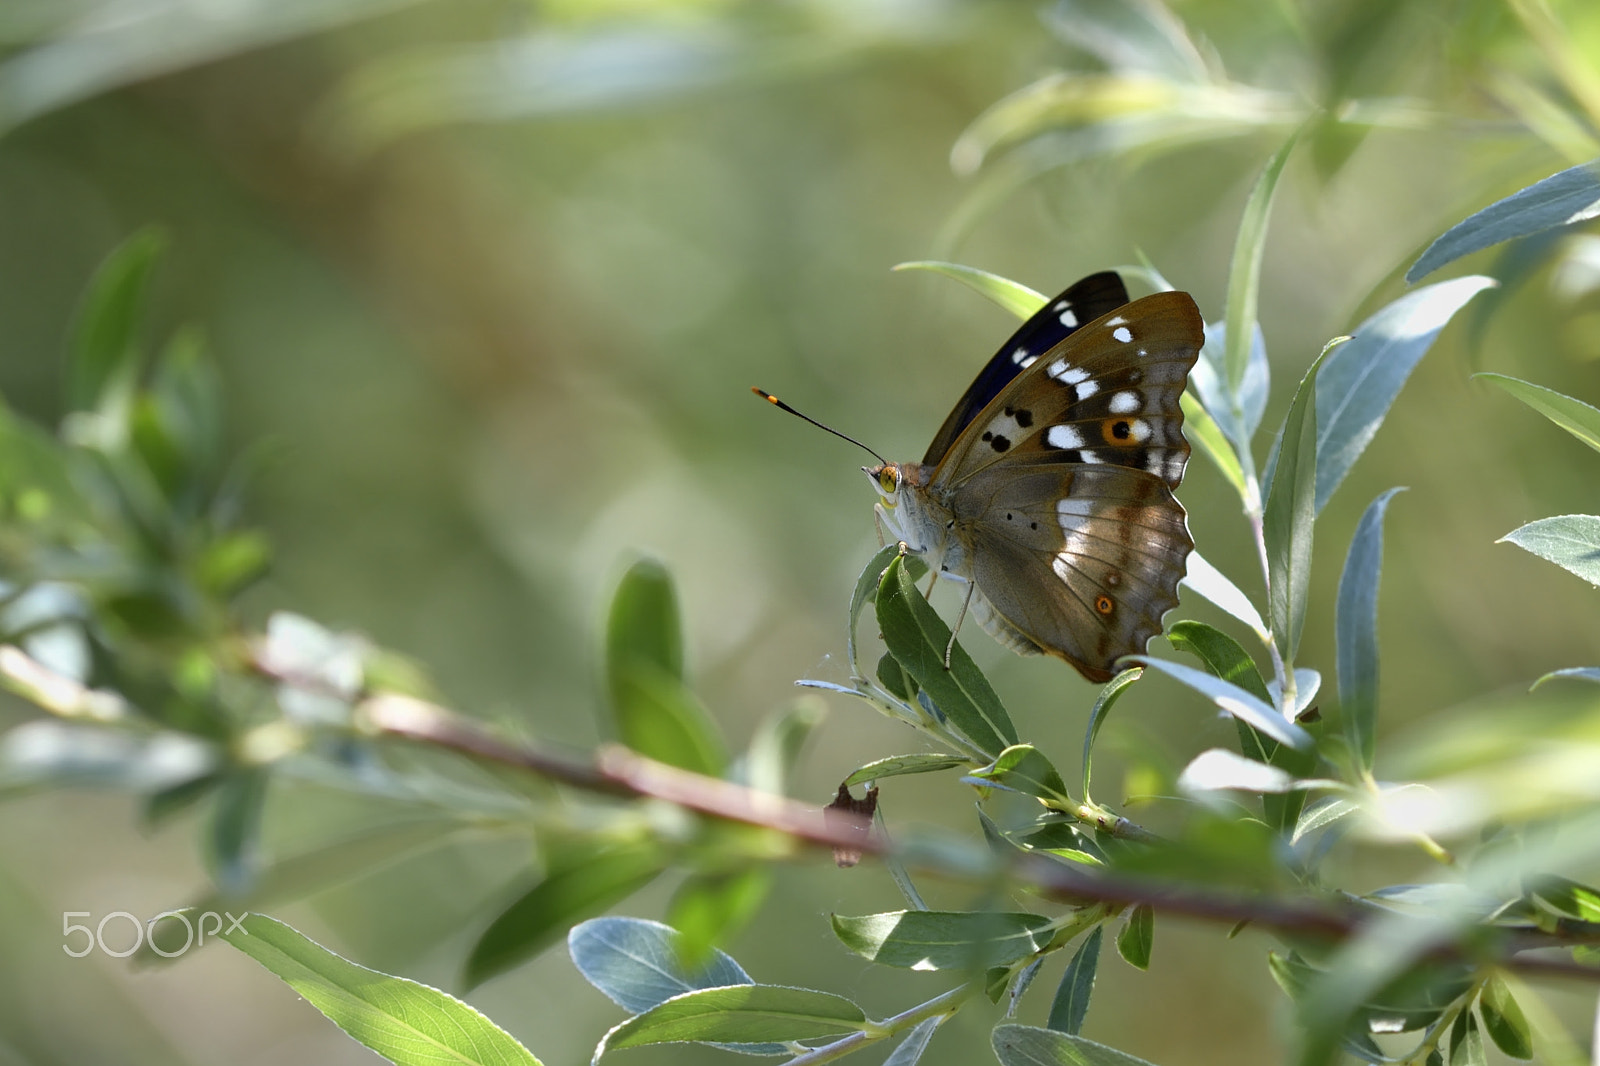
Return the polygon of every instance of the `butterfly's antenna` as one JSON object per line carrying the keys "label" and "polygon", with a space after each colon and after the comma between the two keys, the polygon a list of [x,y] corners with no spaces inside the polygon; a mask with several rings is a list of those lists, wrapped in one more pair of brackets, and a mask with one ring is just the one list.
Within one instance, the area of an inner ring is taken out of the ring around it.
{"label": "butterfly's antenna", "polygon": [[778,408],[799,418],[827,432],[856,445],[874,456],[882,464],[888,464],[886,460],[874,450],[861,442],[810,417],[800,412],[775,396],[757,387],[752,387],[752,391]]}

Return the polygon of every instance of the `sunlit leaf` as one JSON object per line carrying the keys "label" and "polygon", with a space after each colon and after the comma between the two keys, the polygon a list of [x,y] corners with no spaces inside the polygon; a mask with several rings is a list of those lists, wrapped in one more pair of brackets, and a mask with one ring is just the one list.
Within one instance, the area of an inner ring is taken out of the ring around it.
{"label": "sunlit leaf", "polygon": [[1400,489],[1391,489],[1377,497],[1363,514],[1353,537],[1340,580],[1336,605],[1337,671],[1341,711],[1348,739],[1363,768],[1371,770],[1375,749],[1378,675],[1377,612],[1382,553],[1382,524],[1388,503]]}
{"label": "sunlit leaf", "polygon": [[1269,639],[1269,631],[1256,608],[1238,587],[1197,552],[1192,550],[1187,561],[1187,573],[1180,583],[1191,589],[1225,612],[1249,626],[1264,642]]}
{"label": "sunlit leaf", "polygon": [[1258,321],[1259,284],[1269,214],[1278,180],[1298,137],[1298,132],[1288,138],[1268,161],[1251,192],[1238,229],[1229,272],[1223,361],[1223,382],[1230,394],[1242,397]]}
{"label": "sunlit leaf", "polygon": [[1289,722],[1273,708],[1245,689],[1222,680],[1208,673],[1174,662],[1146,657],[1135,657],[1134,661],[1156,669],[1204,695],[1218,707],[1280,743],[1296,748],[1309,748],[1313,742],[1311,736],[1299,726]]}
{"label": "sunlit leaf", "polygon": [[992,1046],[1002,1066],[1152,1066],[1147,1061],[1073,1034],[1013,1024],[1005,1024],[995,1028],[992,1037]]}
{"label": "sunlit leaf", "polygon": [[1190,383],[1237,452],[1241,454],[1250,451],[1252,439],[1264,413],[1270,389],[1270,371],[1263,332],[1257,324],[1248,355],[1244,377],[1237,391],[1231,390],[1226,386],[1226,322],[1207,323],[1200,358],[1191,372]]}
{"label": "sunlit leaf", "polygon": [[943,662],[951,631],[923,597],[901,559],[894,560],[884,574],[876,604],[879,624],[889,650],[955,727],[982,750],[994,757],[1017,740],[1015,729],[991,686],[959,643],[954,645],[948,670]]}
{"label": "sunlit leaf", "polygon": [[754,983],[734,959],[717,949],[699,966],[685,969],[677,946],[678,932],[660,922],[628,917],[601,917],[576,924],[567,935],[569,953],[575,966],[589,983],[632,1014],[639,1014],[679,994],[697,989]]}
{"label": "sunlit leaf", "polygon": [[1246,690],[1263,702],[1270,702],[1271,696],[1255,662],[1237,641],[1207,624],[1189,620],[1184,620],[1173,624],[1166,637],[1176,650],[1192,654],[1199,658],[1210,672],[1221,679]]}
{"label": "sunlit leaf", "polygon": [[524,962],[559,940],[575,922],[611,907],[655,878],[666,865],[653,848],[634,846],[584,854],[549,872],[535,885],[502,912],[479,937],[465,964],[463,980],[471,988]]}
{"label": "sunlit leaf", "polygon": [[1309,595],[1318,453],[1315,381],[1326,350],[1301,381],[1283,425],[1264,509],[1263,525],[1268,574],[1268,612],[1273,638],[1286,662],[1292,661],[1297,651]]}
{"label": "sunlit leaf", "polygon": [[1528,405],[1592,448],[1600,451],[1600,409],[1551,389],[1504,375],[1488,372],[1475,374],[1474,378],[1487,380]]}
{"label": "sunlit leaf", "polygon": [[1005,912],[956,912],[911,910],[860,916],[832,916],[833,931],[848,949],[878,964],[917,970],[978,970],[992,966],[1002,966],[1034,954],[1049,943],[1055,928],[1052,918],[1034,914]]}
{"label": "sunlit leaf", "polygon": [[1593,584],[1600,585],[1600,517],[1588,515],[1568,515],[1542,519],[1526,524],[1501,538],[1497,543],[1508,542],[1557,565]]}
{"label": "sunlit leaf", "polygon": [[1046,757],[1031,745],[1022,744],[1009,747],[989,766],[970,772],[967,779],[1002,788],[1040,799],[1053,804],[1070,803],[1062,778]]}
{"label": "sunlit leaf", "polygon": [[853,772],[842,783],[849,786],[896,776],[934,772],[970,764],[970,760],[963,757],[941,753],[915,753],[876,760],[864,765]]}
{"label": "sunlit leaf", "polygon": [[1047,1028],[1075,1036],[1080,1031],[1088,1010],[1094,986],[1104,927],[1097,925],[1084,940],[1070,960],[1056,992],[1048,1017]]}
{"label": "sunlit leaf", "polygon": [[1600,169],[1592,162],[1569,168],[1523,189],[1479,211],[1451,228],[1433,242],[1406,274],[1406,280],[1413,283],[1443,266],[1468,254],[1508,240],[1591,219],[1600,216]]}
{"label": "sunlit leaf", "polygon": [[1039,310],[1048,300],[1047,296],[1017,282],[983,270],[954,263],[927,260],[900,263],[891,268],[897,271],[912,270],[923,270],[941,274],[961,282],[1021,319],[1026,319]]}
{"label": "sunlit leaf", "polygon": [[1237,453],[1213,418],[1193,395],[1187,391],[1180,395],[1180,404],[1185,420],[1183,431],[1187,439],[1214,464],[1243,499],[1247,491],[1245,477]]}
{"label": "sunlit leaf", "polygon": [[1600,667],[1574,667],[1553,671],[1540,677],[1529,689],[1537,688],[1547,682],[1556,679],[1572,679],[1600,683]]}
{"label": "sunlit leaf", "polygon": [[1180,789],[1189,793],[1225,790],[1236,790],[1257,793],[1282,793],[1296,787],[1297,783],[1291,775],[1280,769],[1224,749],[1214,748],[1198,754],[1183,770],[1177,782]]}
{"label": "sunlit leaf", "polygon": [[1456,313],[1478,293],[1497,284],[1493,279],[1469,275],[1410,292],[1375,313],[1354,330],[1350,340],[1328,354],[1316,382],[1317,467],[1316,475],[1316,509],[1319,513],[1372,439],[1412,371]]}
{"label": "sunlit leaf", "polygon": [[252,914],[244,918],[240,929],[223,933],[227,941],[265,967],[357,1041],[400,1066],[430,1066],[442,1062],[491,1066],[538,1066],[538,1060],[509,1035],[475,1009],[437,989],[407,979],[383,974],[350,962],[309,940],[288,926],[264,915]]}
{"label": "sunlit leaf", "polygon": [[1470,1007],[1458,1015],[1452,1026],[1450,1041],[1449,1066],[1487,1066],[1487,1057],[1481,1034]]}
{"label": "sunlit leaf", "polygon": [[703,1042],[744,1044],[789,1041],[838,1036],[861,1030],[867,1021],[860,1007],[849,1000],[827,992],[774,985],[740,984],[726,987],[701,989],[680,994],[616,1026],[606,1034],[594,1052],[592,1061],[597,1062],[610,1050],[674,1042]]}

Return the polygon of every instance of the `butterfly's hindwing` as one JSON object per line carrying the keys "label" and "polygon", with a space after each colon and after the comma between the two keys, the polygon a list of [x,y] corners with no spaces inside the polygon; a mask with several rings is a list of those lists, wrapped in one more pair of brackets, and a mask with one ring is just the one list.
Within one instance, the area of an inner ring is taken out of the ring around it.
{"label": "butterfly's hindwing", "polygon": [[976,616],[1003,643],[1025,652],[1017,637],[1070,661],[1091,680],[1108,680],[1118,657],[1143,651],[1148,640],[1162,630],[1162,616],[1178,603],[1176,586],[1194,544],[1186,528],[1185,512],[1161,478],[1108,465],[1040,464],[1018,471],[992,466],[968,482],[953,498],[956,533],[973,563],[973,577],[985,599]]}
{"label": "butterfly's hindwing", "polygon": [[930,445],[923,463],[936,464],[976,415],[1012,381],[1033,365],[1037,359],[1082,326],[1128,303],[1128,293],[1116,272],[1104,271],[1081,279],[1045,305],[1022,325],[990,359],[954,407]]}
{"label": "butterfly's hindwing", "polygon": [[954,488],[996,462],[1016,466],[1034,463],[1076,463],[1134,468],[1157,476],[1173,489],[1180,483],[1190,449],[1182,434],[1180,397],[1203,340],[1203,323],[1191,297],[1172,291],[1137,300],[1084,327],[1052,348],[1009,384],[969,424],[941,460],[933,483]]}

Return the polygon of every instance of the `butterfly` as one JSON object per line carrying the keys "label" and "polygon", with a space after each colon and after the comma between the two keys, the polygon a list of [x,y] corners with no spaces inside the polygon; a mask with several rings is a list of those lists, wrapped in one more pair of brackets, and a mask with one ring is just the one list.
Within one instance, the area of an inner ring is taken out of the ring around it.
{"label": "butterfly", "polygon": [[964,607],[1002,644],[1022,654],[1048,653],[1067,661],[1092,682],[1109,681],[1118,658],[1142,652],[1178,599],[1177,588],[1193,545],[1182,506],[1175,497],[1191,450],[1182,432],[1181,396],[1204,339],[1203,319],[1189,294],[1165,291],[1131,302],[1118,274],[1104,271],[1082,279],[1039,309],[988,361],[945,420],[920,463],[883,462],[864,469],[880,497],[874,510],[885,527],[940,575],[968,583]]}

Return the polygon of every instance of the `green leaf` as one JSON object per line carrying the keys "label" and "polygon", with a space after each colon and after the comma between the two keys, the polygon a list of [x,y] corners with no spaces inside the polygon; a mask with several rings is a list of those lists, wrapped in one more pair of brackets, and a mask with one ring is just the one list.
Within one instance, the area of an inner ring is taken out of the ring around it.
{"label": "green leaf", "polygon": [[1534,409],[1595,450],[1600,451],[1600,410],[1588,404],[1550,389],[1501,374],[1485,372],[1473,375],[1475,379],[1487,380]]}
{"label": "green leaf", "polygon": [[1193,758],[1180,774],[1177,784],[1182,792],[1191,793],[1225,790],[1236,790],[1257,793],[1281,793],[1291,791],[1299,785],[1290,773],[1263,762],[1222,748],[1211,748]]}
{"label": "green leaf", "polygon": [[265,967],[357,1041],[400,1066],[433,1066],[441,1062],[494,1066],[539,1066],[536,1057],[475,1009],[437,989],[406,979],[383,974],[350,962],[312,942],[289,926],[260,914],[250,914],[243,921],[241,930],[223,934],[227,941]]}
{"label": "green leaf", "polygon": [[1131,667],[1121,671],[1103,686],[1092,708],[1090,718],[1086,728],[1083,749],[1083,793],[1087,802],[1091,777],[1093,749],[1099,733],[1112,709],[1124,691],[1143,675],[1143,668]]}
{"label": "green leaf", "polygon": [[1299,135],[1297,131],[1284,142],[1269,160],[1254,187],[1246,204],[1237,235],[1229,273],[1226,312],[1227,331],[1224,353],[1224,378],[1229,394],[1239,394],[1244,382],[1258,319],[1259,286],[1267,226],[1273,197],[1281,173]]}
{"label": "green leaf", "polygon": [[1600,890],[1559,876],[1547,875],[1531,880],[1530,894],[1537,904],[1564,918],[1570,918],[1589,923],[1600,923]]}
{"label": "green leaf", "polygon": [[1558,679],[1571,679],[1587,681],[1593,683],[1600,683],[1600,668],[1592,667],[1574,667],[1561,669],[1544,674],[1530,686],[1530,691],[1539,687],[1548,681]]}
{"label": "green leaf", "polygon": [[1400,489],[1396,488],[1379,495],[1369,506],[1358,523],[1340,579],[1336,608],[1337,672],[1340,704],[1347,738],[1363,769],[1371,770],[1375,751],[1378,677],[1377,613],[1382,553],[1382,524],[1388,503]]}
{"label": "green leaf", "polygon": [[1013,1024],[1005,1024],[996,1027],[992,1035],[992,1046],[1002,1066],[1152,1066],[1147,1061],[1073,1034]]}
{"label": "green leaf", "polygon": [[1103,927],[1097,925],[1084,940],[1069,962],[1056,992],[1048,1017],[1047,1026],[1053,1030],[1073,1035],[1079,1033],[1087,1013],[1095,981],[1099,956],[1103,938]]}
{"label": "green leaf", "polygon": [[165,237],[155,229],[140,230],[116,248],[97,269],[76,316],[67,371],[66,398],[69,411],[95,410],[113,388],[130,388],[138,373],[138,334],[143,318],[146,289],[151,271],[165,248]]}
{"label": "green leaf", "polygon": [[1199,50],[1188,35],[1182,21],[1162,4],[1127,3],[1123,0],[1064,0],[1041,12],[1047,26],[1064,42],[1098,57],[1110,70],[1145,73],[1166,80],[1204,85],[1213,78]]}
{"label": "green leaf", "polygon": [[897,558],[885,571],[877,600],[877,617],[888,649],[953,725],[984,752],[994,757],[1017,740],[1015,729],[991,686],[958,642],[952,650],[949,670],[944,667],[944,654],[950,638],[950,630],[917,589],[902,560]]}
{"label": "green leaf", "polygon": [[1183,431],[1187,439],[1212,462],[1243,499],[1247,491],[1245,476],[1237,453],[1218,424],[1200,403],[1187,391],[1180,395],[1180,406],[1184,415]]}
{"label": "green leaf", "polygon": [[1167,638],[1175,650],[1195,655],[1214,676],[1246,690],[1264,703],[1271,703],[1271,696],[1255,662],[1240,644],[1231,637],[1207,624],[1190,620],[1184,620],[1174,624],[1168,631]]}
{"label": "green leaf", "polygon": [[861,1008],[849,1000],[827,992],[773,985],[738,984],[726,987],[701,989],[678,995],[612,1028],[598,1045],[591,1061],[597,1062],[610,1050],[673,1042],[759,1043],[839,1036],[864,1029],[867,1020]]}
{"label": "green leaf", "polygon": [[1133,908],[1117,936],[1116,943],[1119,954],[1131,965],[1141,970],[1148,969],[1153,946],[1153,932],[1154,910],[1149,904],[1139,904]]}
{"label": "green leaf", "polygon": [[1494,976],[1485,984],[1479,1000],[1479,1008],[1483,1018],[1484,1028],[1496,1046],[1504,1053],[1514,1058],[1526,1060],[1533,1058],[1532,1036],[1525,1017],[1502,977]]}
{"label": "green leaf", "polygon": [[791,774],[808,739],[825,718],[826,710],[814,697],[806,697],[780,713],[766,716],[758,726],[749,746],[745,760],[745,780],[755,790],[774,794],[784,794]]}
{"label": "green leaf", "polygon": [[1331,342],[1307,371],[1297,389],[1279,436],[1277,450],[1269,471],[1270,478],[1263,520],[1268,573],[1268,603],[1271,632],[1285,662],[1292,662],[1298,647],[1308,596],[1312,550],[1317,459],[1317,413],[1314,401],[1315,383],[1320,368],[1332,347]]}
{"label": "green leaf", "polygon": [[619,670],[613,677],[613,703],[620,739],[629,747],[656,760],[709,776],[719,776],[727,765],[728,756],[715,720],[683,682],[642,662],[629,669]]}
{"label": "green leaf", "polygon": [[[900,556],[899,544],[891,543],[879,549],[861,571],[853,591],[849,609],[849,619],[847,629],[847,654],[853,670],[859,670],[856,636],[857,621],[861,611],[866,604],[875,601],[885,572],[891,563]],[[914,556],[906,556],[904,564],[912,570],[913,581],[926,572],[926,566]]]}
{"label": "green leaf", "polygon": [[1591,162],[1569,168],[1523,189],[1479,211],[1451,228],[1433,242],[1406,274],[1406,280],[1412,283],[1453,261],[1471,253],[1506,241],[1600,216],[1600,170]]}
{"label": "green leaf", "polygon": [[1031,745],[1019,744],[1006,748],[991,765],[972,771],[966,778],[1040,799],[1055,805],[1064,805],[1072,803],[1061,776],[1047,758]]}
{"label": "green leaf", "polygon": [[692,965],[705,959],[716,944],[724,943],[746,926],[759,910],[773,883],[773,873],[767,866],[753,865],[737,871],[692,874],[681,883],[668,905],[667,914],[668,924],[680,932],[679,949],[686,963]]}
{"label": "green leaf", "polygon": [[1449,1066],[1487,1066],[1487,1057],[1481,1034],[1476,1021],[1469,1007],[1458,1014],[1452,1028],[1450,1040]]}
{"label": "green leaf", "polygon": [[1243,381],[1237,391],[1226,388],[1225,381],[1226,322],[1207,323],[1205,330],[1205,339],[1199,358],[1191,372],[1190,385],[1238,456],[1251,453],[1252,440],[1262,418],[1270,389],[1270,371],[1264,336],[1258,324],[1255,328]]}
{"label": "green leaf", "polygon": [[1497,543],[1508,542],[1561,567],[1591,583],[1600,586],[1600,517],[1588,515],[1568,515],[1542,519],[1526,524],[1501,538]]}
{"label": "green leaf", "polygon": [[1197,551],[1191,551],[1187,563],[1186,574],[1180,582],[1226,613],[1249,626],[1265,644],[1270,638],[1270,633],[1256,608],[1240,589]]}
{"label": "green leaf", "polygon": [[1278,742],[1297,749],[1310,749],[1314,740],[1304,729],[1288,721],[1273,708],[1245,689],[1199,670],[1174,662],[1146,657],[1140,657],[1136,660],[1156,669],[1206,696],[1216,706]]}
{"label": "green leaf", "polygon": [[1004,966],[1042,950],[1049,942],[1056,928],[1052,919],[1036,914],[1009,912],[951,912],[911,910],[860,916],[832,916],[833,932],[848,949],[881,965],[920,970],[954,969],[976,971],[993,966]]}
{"label": "green leaf", "polygon": [[548,872],[542,880],[503,911],[480,936],[466,961],[463,980],[469,989],[526,961],[559,939],[574,922],[609,908],[654,879],[665,868],[662,859],[652,847],[621,847],[574,857],[570,862]]}
{"label": "green leaf", "polygon": [[940,261],[910,261],[894,265],[894,271],[923,270],[941,274],[961,282],[1021,319],[1026,319],[1039,310],[1048,300],[1047,296],[1018,283],[986,271],[958,264]]}
{"label": "green leaf", "polygon": [[876,760],[862,766],[850,774],[843,782],[846,787],[896,776],[942,771],[971,763],[966,757],[939,753],[915,753]]}
{"label": "green leaf", "polygon": [[1291,839],[1291,843],[1297,843],[1308,834],[1338,821],[1360,809],[1360,805],[1354,801],[1343,797],[1332,797],[1304,810],[1296,823]]}
{"label": "green leaf", "polygon": [[567,937],[570,959],[588,982],[631,1014],[640,1014],[684,992],[714,987],[754,983],[734,959],[715,948],[701,965],[691,968],[683,966],[677,931],[659,922],[629,917],[601,917],[582,922],[573,927]]}
{"label": "green leaf", "polygon": [[1413,369],[1459,310],[1478,293],[1497,284],[1492,278],[1470,276],[1439,283],[1408,293],[1372,315],[1355,330],[1350,340],[1331,353],[1316,380],[1316,431],[1317,435],[1316,512],[1321,510],[1372,439]]}
{"label": "green leaf", "polygon": [[921,1059],[933,1034],[947,1017],[940,1015],[925,1020],[913,1028],[895,1049],[884,1061],[882,1066],[915,1066]]}
{"label": "green leaf", "polygon": [[876,670],[876,678],[885,690],[899,699],[909,703],[915,700],[918,685],[905,672],[891,653],[886,652],[880,657]]}
{"label": "green leaf", "polygon": [[642,559],[631,566],[621,580],[612,601],[606,629],[606,669],[614,700],[619,676],[642,664],[681,681],[684,673],[681,627],[676,594],[670,574],[660,563],[650,559]]}

